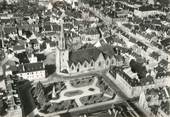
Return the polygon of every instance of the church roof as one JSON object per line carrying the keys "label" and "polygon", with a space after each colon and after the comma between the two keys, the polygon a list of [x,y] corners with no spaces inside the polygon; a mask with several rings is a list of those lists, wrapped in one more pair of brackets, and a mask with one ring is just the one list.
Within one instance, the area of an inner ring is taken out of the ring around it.
{"label": "church roof", "polygon": [[99,48],[94,47],[85,49],[83,49],[75,51],[71,51],[69,54],[69,65],[73,64],[71,63],[78,64],[80,62],[82,65],[85,61],[89,62],[92,61],[90,60],[96,61],[100,54],[102,53],[105,58],[109,56],[110,57],[112,57],[114,55],[114,51],[112,46],[105,46],[107,45],[103,46]]}
{"label": "church roof", "polygon": [[101,52],[102,50],[102,54],[103,52],[106,58],[108,56],[111,57],[115,54],[114,52],[114,48],[112,46],[108,45],[102,45],[104,46],[98,48]]}
{"label": "church roof", "polygon": [[85,61],[90,62],[91,60],[95,60],[93,61],[97,60],[98,57],[101,52],[99,49],[95,48],[87,48],[89,49],[85,49],[76,51],[71,51],[69,54],[69,65],[73,64],[71,63],[78,64],[79,61],[81,64],[85,62]]}

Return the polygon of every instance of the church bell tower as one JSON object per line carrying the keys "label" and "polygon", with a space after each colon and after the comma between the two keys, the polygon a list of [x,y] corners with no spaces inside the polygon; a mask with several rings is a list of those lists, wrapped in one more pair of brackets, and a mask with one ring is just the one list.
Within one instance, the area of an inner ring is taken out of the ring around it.
{"label": "church bell tower", "polygon": [[64,22],[62,18],[60,22],[61,26],[60,37],[58,44],[58,47],[56,47],[56,71],[57,73],[61,73],[63,70],[67,70],[68,72],[68,67],[69,53],[68,49],[66,47],[66,41],[64,35],[64,28],[63,26]]}

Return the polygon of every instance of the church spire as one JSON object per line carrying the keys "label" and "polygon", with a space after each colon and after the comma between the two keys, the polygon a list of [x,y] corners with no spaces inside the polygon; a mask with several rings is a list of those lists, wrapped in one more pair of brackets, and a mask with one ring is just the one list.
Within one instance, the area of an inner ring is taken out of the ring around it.
{"label": "church spire", "polygon": [[66,49],[66,44],[64,34],[64,25],[63,27],[64,23],[64,19],[63,21],[64,14],[63,14],[60,20],[60,24],[61,28],[60,35],[59,48],[59,49],[64,50]]}

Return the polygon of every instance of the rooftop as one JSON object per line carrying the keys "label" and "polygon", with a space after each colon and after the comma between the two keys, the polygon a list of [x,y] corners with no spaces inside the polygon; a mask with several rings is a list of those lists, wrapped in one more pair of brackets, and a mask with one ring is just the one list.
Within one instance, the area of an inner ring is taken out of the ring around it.
{"label": "rooftop", "polygon": [[31,63],[21,64],[17,66],[11,66],[7,69],[17,73],[24,73],[31,72],[40,71],[45,69],[43,63],[41,62],[37,63]]}
{"label": "rooftop", "polygon": [[70,55],[69,58],[70,61],[69,62],[70,65],[73,63],[77,64],[79,61],[81,64],[85,62],[85,61],[90,62],[93,60],[94,61],[96,61],[100,54],[102,54],[105,58],[114,56],[114,50],[112,46],[104,46],[97,48],[95,47],[83,49],[75,51],[71,51],[69,55]]}
{"label": "rooftop", "polygon": [[13,47],[14,52],[15,51],[22,50],[26,49],[24,45],[17,45]]}
{"label": "rooftop", "polygon": [[17,68],[19,73],[30,72],[38,71],[46,69],[44,68],[44,64],[41,62],[37,63],[32,63],[22,64],[24,65],[20,64]]}

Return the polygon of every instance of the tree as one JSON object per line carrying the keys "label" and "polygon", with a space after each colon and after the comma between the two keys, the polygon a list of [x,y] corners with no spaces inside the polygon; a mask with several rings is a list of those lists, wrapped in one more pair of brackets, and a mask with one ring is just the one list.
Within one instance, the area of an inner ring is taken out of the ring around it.
{"label": "tree", "polygon": [[45,93],[43,84],[40,82],[38,82],[35,88],[34,93],[34,97],[35,97],[38,104],[38,106],[41,106],[39,107],[43,106],[47,99]]}
{"label": "tree", "polygon": [[45,68],[47,75],[48,76],[54,73],[56,69],[56,66],[54,65],[45,65]]}
{"label": "tree", "polygon": [[143,64],[136,62],[133,58],[130,62],[130,65],[132,72],[137,73],[137,74],[139,78],[139,79],[147,77],[146,76],[147,72],[146,67],[142,65]]}
{"label": "tree", "polygon": [[36,85],[34,92],[34,97],[38,96],[38,94],[42,91],[40,90],[44,90],[44,87],[42,83],[40,82],[39,81]]}
{"label": "tree", "polygon": [[47,57],[43,54],[35,54],[35,56],[36,56],[38,61],[44,61],[46,58]]}

